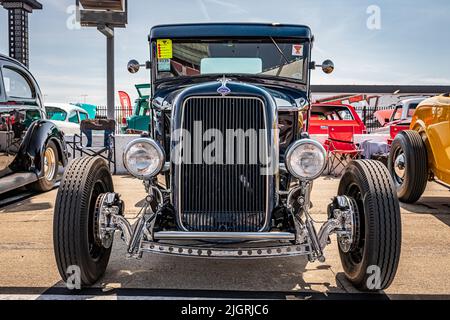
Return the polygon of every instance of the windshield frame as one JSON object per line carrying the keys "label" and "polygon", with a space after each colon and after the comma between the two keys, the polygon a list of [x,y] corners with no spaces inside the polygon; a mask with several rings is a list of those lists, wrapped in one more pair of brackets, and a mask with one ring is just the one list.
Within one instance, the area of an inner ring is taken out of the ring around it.
{"label": "windshield frame", "polygon": [[[191,42],[200,41],[215,41],[219,42],[224,41],[244,41],[250,43],[253,41],[264,41],[264,43],[273,43],[274,40],[277,44],[285,42],[300,43],[304,46],[303,79],[298,79],[286,77],[262,75],[263,74],[224,74],[228,77],[236,77],[240,79],[247,79],[250,81],[256,82],[273,83],[278,85],[282,84],[297,89],[301,86],[305,86],[309,88],[311,71],[309,67],[311,58],[311,45],[312,41],[308,39],[291,38],[281,37],[274,37],[268,36],[266,37],[234,37],[230,38],[218,37],[186,38],[172,38],[173,41]],[[166,87],[172,83],[175,85],[183,84],[191,82],[202,82],[202,78],[205,81],[211,81],[211,78],[217,78],[223,76],[223,74],[207,74],[191,76],[180,76],[175,78],[157,79],[157,61],[156,57],[157,53],[157,38],[152,38],[150,43],[151,61],[151,66],[152,92],[156,92],[160,86],[162,87]]]}

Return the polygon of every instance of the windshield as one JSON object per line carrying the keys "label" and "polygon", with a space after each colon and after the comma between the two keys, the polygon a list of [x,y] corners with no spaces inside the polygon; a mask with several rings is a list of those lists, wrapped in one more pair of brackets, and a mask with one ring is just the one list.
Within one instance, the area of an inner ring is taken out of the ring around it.
{"label": "windshield", "polygon": [[348,120],[352,121],[355,120],[350,110],[346,107],[336,106],[337,107],[331,106],[313,106],[311,114],[311,120]]}
{"label": "windshield", "polygon": [[50,120],[65,121],[67,114],[65,111],[59,108],[53,107],[45,107],[47,118],[48,119]]}
{"label": "windshield", "polygon": [[140,97],[142,98],[145,97],[149,97],[151,92],[150,87],[150,85],[146,84],[142,85],[136,85],[136,88]]}
{"label": "windshield", "polygon": [[413,117],[414,113],[416,108],[418,107],[419,103],[412,103],[409,105],[408,112],[408,117],[411,118]]}
{"label": "windshield", "polygon": [[[403,114],[403,105],[398,105],[400,106],[397,106],[393,114],[393,119],[394,121],[398,120],[402,120]],[[411,119],[414,114],[415,110],[417,107],[419,103],[411,103],[407,106],[408,110],[408,114],[407,117]]]}
{"label": "windshield", "polygon": [[300,81],[306,83],[306,66],[309,49],[306,43],[299,40],[291,40],[274,39],[269,37],[264,39],[252,40],[178,40],[162,39],[155,41],[156,79],[161,80],[171,78],[229,74],[277,77]]}

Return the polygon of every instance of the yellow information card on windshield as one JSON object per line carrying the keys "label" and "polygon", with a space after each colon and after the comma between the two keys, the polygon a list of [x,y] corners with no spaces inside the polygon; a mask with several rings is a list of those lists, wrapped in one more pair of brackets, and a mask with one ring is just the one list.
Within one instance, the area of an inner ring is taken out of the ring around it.
{"label": "yellow information card on windshield", "polygon": [[158,39],[157,42],[157,58],[160,59],[172,59],[173,56],[172,41],[171,39]]}

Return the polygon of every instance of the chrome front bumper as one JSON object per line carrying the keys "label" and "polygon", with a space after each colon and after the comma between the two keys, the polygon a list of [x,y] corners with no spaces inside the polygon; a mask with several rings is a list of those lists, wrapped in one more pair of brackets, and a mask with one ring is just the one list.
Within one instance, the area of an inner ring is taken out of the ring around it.
{"label": "chrome front bumper", "polygon": [[[154,212],[148,202],[139,218],[133,227],[122,213],[123,205],[118,194],[110,193],[102,195],[99,205],[98,237],[110,246],[112,237],[116,231],[121,231],[123,239],[127,246],[127,252],[130,257],[140,258],[144,252],[193,257],[216,258],[233,258],[237,259],[248,258],[262,258],[296,256],[307,255],[309,261],[325,261],[323,250],[329,242],[329,236],[334,233],[343,239],[353,239],[347,236],[352,225],[353,210],[347,197],[335,197],[337,208],[333,209],[333,213],[317,232],[312,220],[307,213],[308,206],[305,207],[306,217],[305,223],[294,216],[295,233],[285,232],[196,232],[174,231],[154,231],[156,218],[159,212]],[[302,190],[310,190],[309,186],[303,186]]]}
{"label": "chrome front bumper", "polygon": [[255,243],[255,247],[211,247],[205,244],[193,245],[186,245],[149,242],[143,242],[141,245],[141,252],[189,257],[228,259],[255,259],[281,257],[286,257],[304,255],[311,255],[310,245],[290,245],[286,244],[282,245],[273,245],[263,246],[259,243]]}

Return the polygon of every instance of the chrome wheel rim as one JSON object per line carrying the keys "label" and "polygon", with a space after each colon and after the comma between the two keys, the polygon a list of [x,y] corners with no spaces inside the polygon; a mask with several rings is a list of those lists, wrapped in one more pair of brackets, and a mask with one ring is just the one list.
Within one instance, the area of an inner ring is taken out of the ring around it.
{"label": "chrome wheel rim", "polygon": [[53,180],[56,172],[56,157],[53,149],[48,147],[45,151],[44,156],[44,176],[46,180],[51,181]]}
{"label": "chrome wheel rim", "polygon": [[403,152],[399,151],[396,155],[394,162],[394,170],[397,182],[402,183],[405,177],[406,173],[406,158]]}

